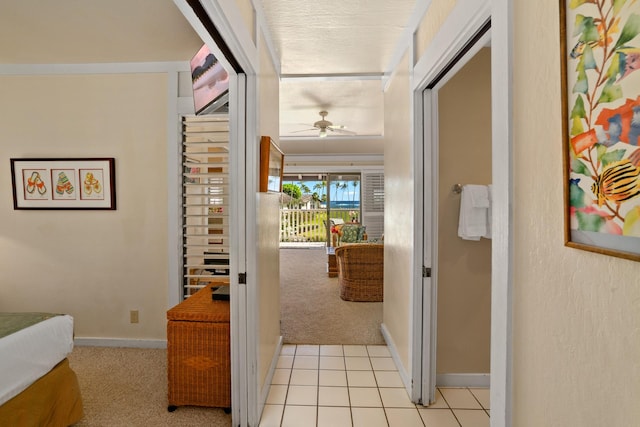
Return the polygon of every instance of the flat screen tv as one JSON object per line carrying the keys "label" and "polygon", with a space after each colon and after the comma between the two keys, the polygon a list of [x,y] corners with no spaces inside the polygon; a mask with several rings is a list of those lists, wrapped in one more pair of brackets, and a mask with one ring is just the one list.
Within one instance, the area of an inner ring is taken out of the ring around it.
{"label": "flat screen tv", "polygon": [[190,61],[194,103],[196,115],[214,112],[227,103],[228,99],[229,79],[228,73],[223,67],[219,60],[213,55],[205,43]]}

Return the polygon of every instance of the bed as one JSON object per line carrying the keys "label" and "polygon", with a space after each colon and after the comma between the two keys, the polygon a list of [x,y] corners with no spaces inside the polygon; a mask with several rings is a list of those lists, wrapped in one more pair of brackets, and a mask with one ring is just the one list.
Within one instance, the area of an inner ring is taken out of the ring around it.
{"label": "bed", "polygon": [[79,421],[83,417],[82,401],[76,375],[69,365],[67,357],[73,348],[73,318],[68,315],[60,315],[45,313],[0,313],[0,393],[0,426],[69,426]]}

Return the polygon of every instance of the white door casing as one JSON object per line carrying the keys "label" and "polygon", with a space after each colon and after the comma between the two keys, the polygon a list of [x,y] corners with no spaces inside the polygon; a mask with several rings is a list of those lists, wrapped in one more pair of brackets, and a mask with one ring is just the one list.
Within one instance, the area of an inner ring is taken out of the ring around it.
{"label": "white door casing", "polygon": [[[414,108],[414,164],[416,173],[414,222],[416,229],[414,263],[416,272],[424,267],[436,266],[437,231],[433,229],[434,220],[427,211],[433,212],[432,201],[437,200],[437,192],[433,187],[438,173],[426,169],[434,164],[433,133],[437,122],[433,107],[438,95],[426,89],[484,24],[491,18],[492,68],[492,152],[493,211],[492,226],[493,235],[492,250],[491,379],[491,426],[511,426],[511,281],[513,243],[511,202],[512,197],[511,148],[512,123],[511,116],[512,0],[459,0],[440,30],[414,67],[412,84]],[[412,357],[412,399],[425,401],[433,400],[435,383],[435,316],[434,305],[437,292],[434,281],[416,273],[413,298],[423,302],[422,309],[414,314],[414,331]],[[423,126],[422,117],[431,121]]]}

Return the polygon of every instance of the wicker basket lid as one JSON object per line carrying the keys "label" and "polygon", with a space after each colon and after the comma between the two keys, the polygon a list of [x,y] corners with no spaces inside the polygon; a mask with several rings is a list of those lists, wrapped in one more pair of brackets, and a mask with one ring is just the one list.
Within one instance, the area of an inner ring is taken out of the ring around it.
{"label": "wicker basket lid", "polygon": [[208,285],[191,296],[181,303],[167,311],[167,320],[225,323],[230,321],[230,310],[229,301],[212,300],[212,285]]}

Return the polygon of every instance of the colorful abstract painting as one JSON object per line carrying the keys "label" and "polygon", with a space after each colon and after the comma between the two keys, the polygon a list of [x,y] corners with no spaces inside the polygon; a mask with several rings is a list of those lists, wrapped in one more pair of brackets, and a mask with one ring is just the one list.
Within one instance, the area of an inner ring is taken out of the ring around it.
{"label": "colorful abstract painting", "polygon": [[565,127],[565,191],[567,222],[566,244],[570,246],[640,261],[640,71],[640,28],[640,0],[563,0],[561,6],[564,123]]}

